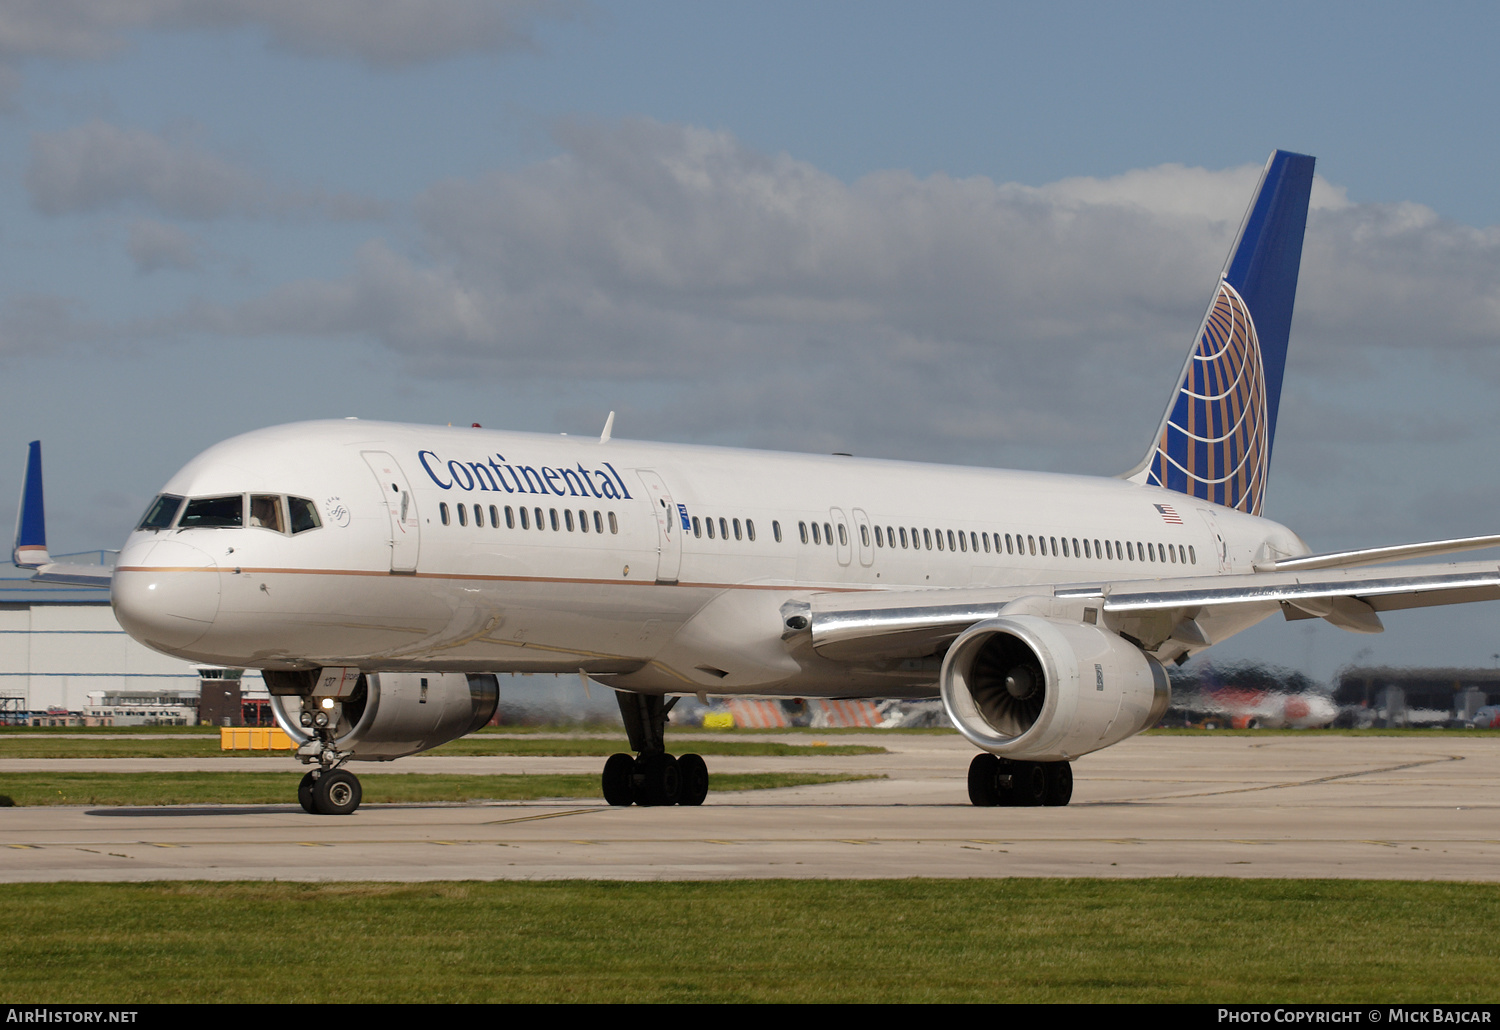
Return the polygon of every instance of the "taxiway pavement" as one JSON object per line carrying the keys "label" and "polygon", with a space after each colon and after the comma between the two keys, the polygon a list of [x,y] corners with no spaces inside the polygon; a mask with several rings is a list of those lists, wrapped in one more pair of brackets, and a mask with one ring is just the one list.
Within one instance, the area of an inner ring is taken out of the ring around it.
{"label": "taxiway pavement", "polygon": [[[880,743],[889,755],[708,759],[711,772],[779,770],[873,772],[887,779],[768,791],[711,794],[702,808],[611,808],[601,802],[543,801],[454,805],[367,805],[350,817],[307,816],[293,803],[279,806],[47,807],[0,809],[0,882],[288,879],[292,880],[657,879],[1075,876],[1334,877],[1500,881],[1500,738],[1456,732],[1451,736],[1139,737],[1076,762],[1074,802],[1066,808],[973,808],[966,799],[965,772],[974,749],[956,735],[838,735],[830,743]],[[363,776],[402,772],[527,773],[597,772],[597,758],[418,758],[353,769]],[[294,769],[288,759],[6,760],[0,771],[82,770]]]}

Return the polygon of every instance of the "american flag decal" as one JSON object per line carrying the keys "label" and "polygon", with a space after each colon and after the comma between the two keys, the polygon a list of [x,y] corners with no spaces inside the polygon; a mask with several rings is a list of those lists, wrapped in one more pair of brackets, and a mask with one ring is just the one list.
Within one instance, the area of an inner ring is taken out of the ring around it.
{"label": "american flag decal", "polygon": [[1172,506],[1165,504],[1153,504],[1161,515],[1165,523],[1175,525],[1183,525],[1182,519]]}

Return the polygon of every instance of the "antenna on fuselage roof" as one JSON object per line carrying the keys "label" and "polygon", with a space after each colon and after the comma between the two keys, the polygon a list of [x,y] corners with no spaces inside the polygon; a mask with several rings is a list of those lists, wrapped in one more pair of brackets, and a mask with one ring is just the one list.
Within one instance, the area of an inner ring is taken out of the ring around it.
{"label": "antenna on fuselage roof", "polygon": [[611,438],[613,424],[615,416],[615,411],[610,411],[607,417],[599,442],[602,444],[609,442]]}

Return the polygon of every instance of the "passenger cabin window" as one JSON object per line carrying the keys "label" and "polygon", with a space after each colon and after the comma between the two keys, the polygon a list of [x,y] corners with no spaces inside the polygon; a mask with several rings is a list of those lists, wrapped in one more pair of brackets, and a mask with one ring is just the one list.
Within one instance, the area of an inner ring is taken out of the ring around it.
{"label": "passenger cabin window", "polygon": [[238,528],[244,525],[244,496],[238,495],[195,499],[188,502],[180,522],[180,528]]}

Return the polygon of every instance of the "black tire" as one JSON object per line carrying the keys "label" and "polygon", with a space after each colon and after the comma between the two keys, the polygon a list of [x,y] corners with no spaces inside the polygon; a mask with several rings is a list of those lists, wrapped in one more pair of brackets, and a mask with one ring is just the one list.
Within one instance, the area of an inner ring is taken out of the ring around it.
{"label": "black tire", "polygon": [[688,806],[701,806],[709,789],[709,773],[704,759],[696,754],[687,754],[678,759],[677,766],[680,789],[678,804]]}
{"label": "black tire", "polygon": [[310,814],[318,814],[314,794],[317,777],[313,772],[307,772],[299,783],[297,794],[299,803],[304,811]]}
{"label": "black tire", "polygon": [[1064,761],[1044,763],[1046,784],[1045,797],[1043,804],[1047,806],[1066,806],[1070,801],[1073,790],[1073,775],[1070,763]]}
{"label": "black tire", "polygon": [[998,786],[997,777],[1002,768],[998,757],[986,752],[974,756],[968,769],[968,791],[970,800],[973,805],[981,807],[991,807],[1000,805],[1003,800]]}
{"label": "black tire", "polygon": [[633,792],[635,803],[644,806],[675,805],[680,797],[680,778],[675,757],[664,753],[648,753],[636,758],[633,779]]}
{"label": "black tire", "polygon": [[617,753],[607,758],[602,775],[603,794],[607,803],[613,806],[629,806],[633,802],[632,782],[635,760],[630,754]]}
{"label": "black tire", "polygon": [[362,799],[362,789],[356,776],[343,770],[323,773],[317,780],[314,789],[314,801],[318,813],[328,815],[351,815],[357,810]]}
{"label": "black tire", "polygon": [[1038,806],[1044,803],[1047,791],[1047,779],[1043,763],[1024,761],[1012,762],[1011,775],[1011,803],[1017,806],[1026,807]]}

